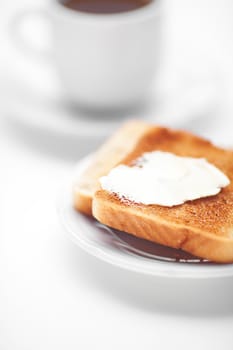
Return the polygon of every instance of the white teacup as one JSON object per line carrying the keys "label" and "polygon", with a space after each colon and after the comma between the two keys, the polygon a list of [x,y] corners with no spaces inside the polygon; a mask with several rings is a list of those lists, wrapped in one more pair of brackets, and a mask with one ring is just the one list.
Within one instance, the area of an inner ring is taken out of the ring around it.
{"label": "white teacup", "polygon": [[[160,53],[161,25],[161,7],[160,0],[153,0],[147,5],[132,11],[114,14],[93,14],[81,12],[67,8],[61,1],[53,0],[46,11],[48,17],[51,24],[53,64],[56,68],[66,99],[76,104],[93,109],[97,108],[101,109],[128,108],[143,101],[146,97],[153,81]],[[23,16],[17,18],[15,23],[17,26],[28,17],[26,11]]]}

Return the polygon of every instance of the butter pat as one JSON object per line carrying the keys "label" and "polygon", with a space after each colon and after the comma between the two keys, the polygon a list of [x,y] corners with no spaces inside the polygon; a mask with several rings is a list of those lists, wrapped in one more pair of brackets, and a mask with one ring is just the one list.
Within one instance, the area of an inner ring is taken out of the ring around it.
{"label": "butter pat", "polygon": [[112,169],[108,175],[100,178],[100,182],[102,189],[115,194],[122,199],[127,199],[136,203],[148,204],[155,204],[169,207],[181,204],[187,201],[214,195],[218,194],[223,187],[227,186],[230,182],[227,176],[216,167],[203,158],[180,157],[168,152],[156,151],[145,153],[135,161],[135,165],[130,167],[125,165],[120,165]]}

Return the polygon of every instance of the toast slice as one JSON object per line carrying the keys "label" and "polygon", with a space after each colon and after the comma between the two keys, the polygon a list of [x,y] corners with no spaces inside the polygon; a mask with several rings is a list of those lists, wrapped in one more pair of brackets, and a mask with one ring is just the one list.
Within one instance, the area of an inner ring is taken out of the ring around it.
{"label": "toast slice", "polygon": [[88,215],[92,215],[92,202],[94,194],[99,187],[98,179],[102,176],[107,174],[111,169],[117,165],[129,154],[135,149],[137,143],[151,127],[151,125],[138,120],[132,120],[127,122],[112,136],[105,142],[93,156],[88,167],[87,167],[78,181],[74,184],[73,193],[73,201],[75,209]]}
{"label": "toast slice", "polygon": [[177,131],[160,127],[152,127],[144,132],[144,136],[140,138],[132,151],[125,156],[121,163],[127,165],[131,165],[133,161],[139,157],[145,152],[149,152],[157,150],[171,152],[179,156],[198,157],[203,157],[226,174],[230,180],[230,184],[221,190],[220,193],[214,196],[189,201],[183,204],[172,207],[139,204],[129,201],[124,201],[114,194],[101,189],[95,193],[93,203],[93,214],[96,219],[102,223],[111,227],[148,240],[164,245],[175,248],[179,248],[192,254],[208,260],[223,263],[233,262],[233,151],[219,148],[208,141],[183,131]]}

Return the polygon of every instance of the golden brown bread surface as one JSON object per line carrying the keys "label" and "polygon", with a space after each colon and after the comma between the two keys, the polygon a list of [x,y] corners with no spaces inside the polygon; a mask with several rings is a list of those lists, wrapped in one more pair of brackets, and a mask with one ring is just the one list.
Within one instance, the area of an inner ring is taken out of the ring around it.
{"label": "golden brown bread surface", "polygon": [[93,156],[89,166],[85,170],[82,175],[75,184],[73,190],[73,199],[74,207],[79,211],[92,216],[92,202],[95,191],[97,190],[99,186],[98,179],[102,176],[106,174],[126,157],[135,148],[137,143],[152,126],[139,120],[132,120],[127,122],[112,136],[105,142]]}
{"label": "golden brown bread surface", "polygon": [[156,205],[146,205],[133,203],[129,201],[122,201],[116,195],[107,192],[101,189],[95,193],[93,204],[93,214],[96,219],[109,226],[146,239],[162,244],[176,248],[180,248],[197,256],[218,262],[233,262],[233,151],[221,149],[215,146],[208,141],[183,131],[177,131],[159,127],[150,127],[138,141],[135,148],[125,156],[121,163],[129,165],[144,152],[148,152],[156,150],[168,151],[180,156],[203,157],[223,171],[229,178],[231,182],[226,188],[222,189],[218,195],[187,202],[181,205],[171,207],[167,207]]}

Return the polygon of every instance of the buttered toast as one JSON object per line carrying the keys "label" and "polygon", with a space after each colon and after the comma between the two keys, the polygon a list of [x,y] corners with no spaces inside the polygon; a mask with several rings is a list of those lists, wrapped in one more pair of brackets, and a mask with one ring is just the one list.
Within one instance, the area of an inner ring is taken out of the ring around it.
{"label": "buttered toast", "polygon": [[[158,150],[172,153],[179,156],[199,158],[205,158],[223,172],[230,179],[230,184],[221,190],[219,194],[186,202],[180,205],[169,207],[157,205],[148,205],[135,203],[129,200],[123,200],[115,194],[102,189],[94,184],[90,197],[95,191],[92,207],[93,216],[102,223],[111,227],[148,240],[171,247],[179,248],[192,254],[212,261],[225,263],[233,261],[233,151],[219,148],[208,141],[183,131],[178,131],[156,126],[150,126],[143,124],[144,128],[137,138],[125,152],[121,152],[120,156],[115,162],[111,158],[111,163],[102,172],[97,174],[95,180],[106,173],[113,167],[120,163],[129,166],[144,153]],[[109,162],[107,156],[102,160]]]}
{"label": "buttered toast", "polygon": [[95,191],[99,188],[99,184],[98,179],[109,172],[114,167],[118,164],[129,154],[135,149],[137,143],[141,137],[144,137],[145,133],[150,130],[151,125],[148,124],[141,121],[133,120],[127,122],[112,136],[106,141],[92,157],[90,164],[85,170],[82,175],[74,185],[73,192],[73,199],[74,207],[79,211],[88,215],[92,216],[92,202]]}

